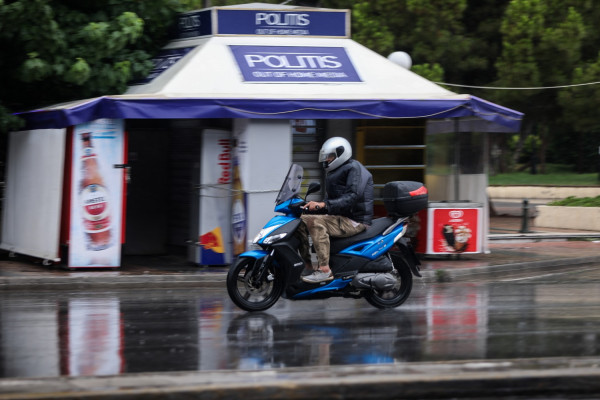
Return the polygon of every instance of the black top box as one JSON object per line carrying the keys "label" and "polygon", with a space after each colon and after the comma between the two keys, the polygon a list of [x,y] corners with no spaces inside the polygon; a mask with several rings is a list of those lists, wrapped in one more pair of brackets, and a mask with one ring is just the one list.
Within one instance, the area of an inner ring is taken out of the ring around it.
{"label": "black top box", "polygon": [[421,182],[409,181],[393,181],[385,184],[383,191],[384,206],[389,214],[403,217],[412,215],[421,210],[427,208],[428,202],[428,192],[425,186]]}

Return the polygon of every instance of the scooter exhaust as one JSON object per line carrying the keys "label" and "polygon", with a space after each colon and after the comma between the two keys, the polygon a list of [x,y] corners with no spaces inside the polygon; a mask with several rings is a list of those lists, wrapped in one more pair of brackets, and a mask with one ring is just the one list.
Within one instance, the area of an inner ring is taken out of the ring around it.
{"label": "scooter exhaust", "polygon": [[360,273],[356,275],[351,283],[355,287],[361,289],[389,290],[393,288],[397,281],[395,277],[390,273]]}

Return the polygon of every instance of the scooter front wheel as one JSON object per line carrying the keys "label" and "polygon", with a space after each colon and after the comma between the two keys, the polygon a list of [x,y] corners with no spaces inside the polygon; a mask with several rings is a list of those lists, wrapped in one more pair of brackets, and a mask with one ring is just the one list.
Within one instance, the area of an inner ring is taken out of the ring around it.
{"label": "scooter front wheel", "polygon": [[262,311],[271,307],[277,302],[283,291],[283,282],[281,278],[277,276],[275,271],[272,265],[267,265],[267,270],[263,275],[262,279],[256,278],[255,270],[260,264],[262,260],[257,260],[253,258],[244,257],[237,260],[236,262],[230,269],[227,276],[227,287],[228,293],[232,301],[240,308],[247,311]]}

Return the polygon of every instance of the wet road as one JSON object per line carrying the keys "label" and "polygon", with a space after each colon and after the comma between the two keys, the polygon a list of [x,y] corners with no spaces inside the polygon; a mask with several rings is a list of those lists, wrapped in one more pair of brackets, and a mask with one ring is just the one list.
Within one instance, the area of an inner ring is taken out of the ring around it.
{"label": "wet road", "polygon": [[257,314],[243,313],[230,302],[224,289],[144,290],[100,292],[78,292],[0,293],[0,377],[78,376],[146,372],[273,368],[303,366],[462,360],[569,356],[600,356],[600,265],[587,265],[569,273],[514,277],[494,282],[426,284],[416,280],[411,298],[397,310],[378,311],[363,300],[336,299],[294,302],[282,300],[268,312]]}

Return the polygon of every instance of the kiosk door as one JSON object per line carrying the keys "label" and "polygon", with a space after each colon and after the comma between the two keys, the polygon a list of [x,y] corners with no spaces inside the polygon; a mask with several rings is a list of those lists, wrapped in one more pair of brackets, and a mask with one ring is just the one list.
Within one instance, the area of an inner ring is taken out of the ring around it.
{"label": "kiosk door", "polygon": [[167,253],[168,174],[169,168],[168,160],[169,136],[164,130],[146,130],[132,130],[129,134],[129,162],[131,169],[131,179],[128,186],[127,193],[126,241],[123,250],[125,255],[154,255]]}
{"label": "kiosk door", "polygon": [[67,158],[67,176],[70,181],[67,188],[70,192],[68,209],[64,210],[65,225],[68,229],[68,267],[73,268],[100,267],[119,267],[121,263],[121,245],[123,241],[123,222],[126,160],[125,149],[126,141],[123,120],[117,119],[99,119],[72,127],[71,145],[67,146],[71,153]]}
{"label": "kiosk door", "polygon": [[[2,210],[2,227],[0,248],[13,252],[41,258],[47,261],[59,261],[59,239],[66,129],[41,129],[28,131],[11,132],[9,138],[5,194]],[[40,193],[46,194],[41,198]]]}

